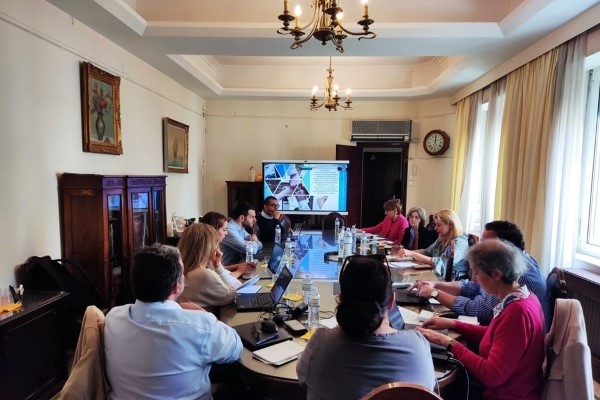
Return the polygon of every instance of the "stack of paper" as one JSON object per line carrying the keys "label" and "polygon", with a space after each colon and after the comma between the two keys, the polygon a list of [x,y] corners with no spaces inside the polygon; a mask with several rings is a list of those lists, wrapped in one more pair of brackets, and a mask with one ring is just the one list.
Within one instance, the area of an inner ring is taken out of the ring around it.
{"label": "stack of paper", "polygon": [[286,341],[264,348],[253,352],[253,356],[257,359],[267,364],[279,366],[296,359],[301,352],[304,351],[304,346],[293,341]]}

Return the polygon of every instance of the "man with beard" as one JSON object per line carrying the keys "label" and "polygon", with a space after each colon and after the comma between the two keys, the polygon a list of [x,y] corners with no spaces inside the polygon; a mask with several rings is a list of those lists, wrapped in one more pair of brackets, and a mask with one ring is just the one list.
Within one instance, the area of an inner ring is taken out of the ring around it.
{"label": "man with beard", "polygon": [[256,223],[256,212],[251,204],[243,202],[236,206],[233,212],[233,218],[230,219],[227,229],[227,234],[220,244],[220,248],[223,253],[221,263],[225,266],[238,263],[245,261],[246,247],[248,244],[252,249],[252,253],[255,254],[263,248],[262,244],[259,240],[256,234],[247,233],[247,227],[250,232]]}

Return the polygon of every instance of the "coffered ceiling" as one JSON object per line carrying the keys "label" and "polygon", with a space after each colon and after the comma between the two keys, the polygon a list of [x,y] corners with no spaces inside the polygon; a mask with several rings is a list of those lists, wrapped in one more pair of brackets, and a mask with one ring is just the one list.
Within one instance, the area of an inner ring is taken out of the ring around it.
{"label": "coffered ceiling", "polygon": [[[449,96],[533,44],[574,17],[600,2],[600,0],[369,0],[369,15],[375,22],[370,29],[378,35],[374,40],[359,40],[350,36],[344,42],[345,53],[340,54],[331,43],[324,46],[313,38],[299,49],[291,51],[292,38],[275,33],[282,23],[276,18],[283,12],[283,0],[46,0],[52,4],[140,58],[204,98],[289,99],[309,98],[313,86],[323,87],[330,56],[333,64],[335,80],[342,88],[352,87],[353,97],[385,99],[423,99]],[[358,32],[362,28],[351,21],[358,21],[362,15],[360,0],[338,0],[344,11],[345,27]],[[309,0],[289,0],[290,10],[300,3],[306,15],[310,9]]]}

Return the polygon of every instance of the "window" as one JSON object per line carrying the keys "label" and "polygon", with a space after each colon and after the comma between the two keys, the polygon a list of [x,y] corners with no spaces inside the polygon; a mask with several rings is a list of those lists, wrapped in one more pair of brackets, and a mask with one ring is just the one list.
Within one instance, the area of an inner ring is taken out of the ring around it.
{"label": "window", "polygon": [[582,201],[580,220],[580,228],[577,259],[600,266],[600,113],[599,109],[600,101],[600,67],[590,70],[588,89],[588,96],[586,108],[586,119],[583,150]]}

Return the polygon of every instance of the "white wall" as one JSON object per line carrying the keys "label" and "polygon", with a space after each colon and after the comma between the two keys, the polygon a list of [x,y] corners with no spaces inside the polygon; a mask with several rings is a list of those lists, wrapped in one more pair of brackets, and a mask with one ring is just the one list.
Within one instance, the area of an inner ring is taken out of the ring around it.
{"label": "white wall", "polygon": [[413,119],[413,137],[421,140],[410,144],[409,174],[416,172],[412,185],[408,186],[406,207],[421,205],[431,213],[450,206],[450,189],[452,142],[449,151],[442,158],[433,158],[426,154],[422,147],[422,140],[426,133],[433,129],[442,129],[454,137],[455,111],[447,99],[428,101],[363,101],[355,99],[354,110],[331,112],[324,110],[309,111],[309,100],[304,101],[239,101],[207,100],[206,136],[207,156],[207,192],[213,195],[206,199],[207,211],[213,210],[227,214],[226,180],[247,180],[249,167],[253,165],[259,170],[263,159],[335,159],[335,144],[350,144],[351,121],[363,119],[382,120]]}
{"label": "white wall", "polygon": [[[167,174],[167,211],[187,216],[198,216],[204,208],[203,171],[201,166],[205,163],[203,100],[132,55],[81,24],[43,0],[0,1],[0,188],[0,286],[14,283],[13,268],[32,255],[61,257],[57,175],[63,172],[109,174],[163,174],[162,157],[162,117],[169,117],[190,126],[189,174]],[[80,96],[79,61],[89,61],[113,74],[121,76],[121,103],[123,156],[83,153]]]}

